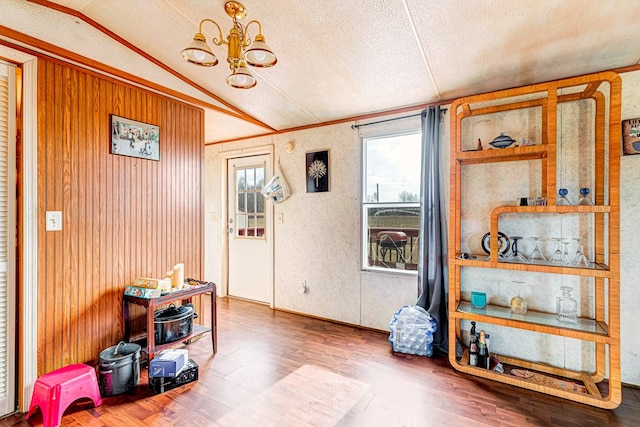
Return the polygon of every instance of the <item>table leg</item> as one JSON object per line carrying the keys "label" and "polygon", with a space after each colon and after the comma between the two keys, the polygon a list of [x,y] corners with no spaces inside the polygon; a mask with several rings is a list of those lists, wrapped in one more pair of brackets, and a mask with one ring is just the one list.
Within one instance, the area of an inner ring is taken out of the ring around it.
{"label": "table leg", "polygon": [[154,357],[155,349],[155,328],[154,319],[155,305],[150,303],[147,309],[147,336],[148,358],[149,363]]}
{"label": "table leg", "polygon": [[124,328],[124,338],[125,342],[129,342],[130,338],[131,330],[129,321],[130,319],[129,308],[129,304],[127,301],[123,301],[123,306]]}
{"label": "table leg", "polygon": [[216,289],[215,284],[211,294],[211,326],[212,342],[212,346],[213,354],[216,354],[217,348],[216,350],[217,344],[217,322],[216,299]]}

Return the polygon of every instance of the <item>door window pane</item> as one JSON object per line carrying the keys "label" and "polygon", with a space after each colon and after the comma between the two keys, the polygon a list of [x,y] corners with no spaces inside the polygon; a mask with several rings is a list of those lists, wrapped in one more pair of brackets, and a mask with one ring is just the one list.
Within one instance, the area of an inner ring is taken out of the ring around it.
{"label": "door window pane", "polygon": [[236,236],[254,238],[263,238],[265,233],[264,198],[260,193],[260,191],[264,185],[265,167],[261,165],[242,168],[236,170],[236,226]]}

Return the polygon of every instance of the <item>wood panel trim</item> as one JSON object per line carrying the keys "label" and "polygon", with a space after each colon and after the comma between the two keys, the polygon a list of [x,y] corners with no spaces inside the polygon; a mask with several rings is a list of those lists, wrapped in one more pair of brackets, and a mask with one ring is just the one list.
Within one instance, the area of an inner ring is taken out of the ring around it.
{"label": "wood panel trim", "polygon": [[[154,57],[87,16],[76,10],[62,5],[45,0],[26,0],[29,2],[63,13],[70,15],[82,20],[86,23],[149,61],[193,87],[224,105],[244,120],[264,127],[271,128],[238,108],[171,68]],[[221,112],[227,111],[222,109]]]}
{"label": "wood panel trim", "polygon": [[[186,102],[190,104],[195,105],[214,110],[220,113],[246,121],[268,129],[273,129],[273,128],[258,120],[241,112],[230,111],[175,90],[171,89],[97,61],[93,60],[22,33],[16,31],[4,26],[0,25],[0,35],[4,35],[14,40],[22,42],[51,54],[79,64],[83,67],[99,71],[106,74],[111,78],[118,79],[144,87]],[[0,44],[42,58],[64,62],[54,57],[45,54],[41,52],[20,46],[5,40],[0,40]],[[70,66],[78,66],[74,64],[65,62],[64,63]],[[215,97],[213,94],[207,94],[210,96]]]}

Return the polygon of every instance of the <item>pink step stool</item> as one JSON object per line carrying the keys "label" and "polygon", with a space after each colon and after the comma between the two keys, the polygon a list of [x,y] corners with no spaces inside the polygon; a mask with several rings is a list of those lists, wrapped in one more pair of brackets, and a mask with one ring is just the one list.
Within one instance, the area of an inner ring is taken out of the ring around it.
{"label": "pink step stool", "polygon": [[72,364],[43,375],[38,378],[34,386],[30,407],[26,416],[26,420],[35,413],[38,406],[42,413],[44,427],[55,427],[60,425],[62,415],[69,405],[79,398],[89,398],[93,400],[95,406],[101,405],[102,401],[94,368],[84,364]]}

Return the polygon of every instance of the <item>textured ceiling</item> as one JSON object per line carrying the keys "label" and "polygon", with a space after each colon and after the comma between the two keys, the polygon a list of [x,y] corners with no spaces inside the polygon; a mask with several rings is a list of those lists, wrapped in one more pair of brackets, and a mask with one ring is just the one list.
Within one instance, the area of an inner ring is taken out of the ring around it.
{"label": "textured ceiling", "polygon": [[[47,7],[44,1],[2,0],[0,4],[0,25],[18,31],[198,99],[211,105],[205,115],[206,142],[211,142],[265,133],[271,129],[280,130],[450,99],[456,97],[637,64],[640,57],[640,26],[635,21],[640,10],[640,1],[528,0],[468,0],[446,1],[418,0],[275,0],[269,1],[243,0],[248,12],[245,23],[252,19],[260,20],[266,40],[279,57],[275,67],[252,70],[259,84],[251,90],[231,89],[224,81],[229,72],[223,48],[213,46],[214,53],[220,58],[220,64],[212,68],[197,67],[181,59],[180,51],[190,43],[201,19],[213,18],[227,34],[232,22],[224,11],[225,0],[59,0],[52,2],[78,12],[190,80],[194,85],[179,79],[161,67],[155,65],[82,18]],[[263,127],[219,111],[235,108],[267,125]],[[215,26],[206,24],[203,28],[208,40],[217,36]]]}

